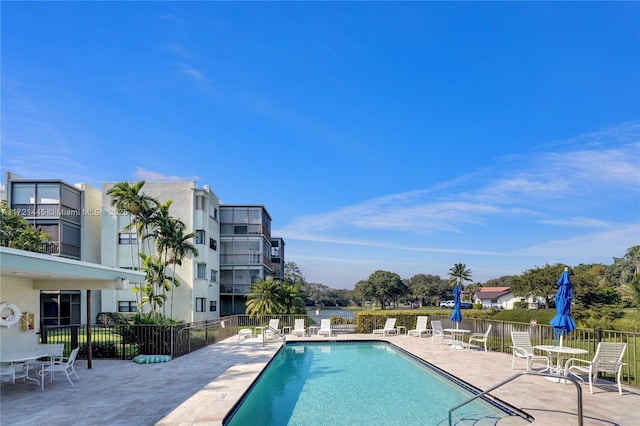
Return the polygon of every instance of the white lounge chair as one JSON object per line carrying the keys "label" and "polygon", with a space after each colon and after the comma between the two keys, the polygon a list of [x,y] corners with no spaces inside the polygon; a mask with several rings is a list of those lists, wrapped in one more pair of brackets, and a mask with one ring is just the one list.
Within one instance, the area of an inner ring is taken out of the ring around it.
{"label": "white lounge chair", "polygon": [[535,354],[530,338],[529,332],[521,332],[511,331],[512,343],[512,369],[514,369],[516,358],[525,358],[527,365],[527,371],[532,371],[535,362],[544,363],[545,365],[543,371],[550,369],[549,357]]}
{"label": "white lounge chair", "polygon": [[[593,384],[597,383],[597,377],[599,372],[612,373],[616,374],[616,380],[619,394],[622,395],[621,378],[622,366],[625,365],[622,361],[624,353],[626,349],[626,344],[622,343],[599,342],[597,347],[595,356],[591,361],[575,358],[571,358],[566,361],[564,369],[565,374],[577,372],[588,375],[590,392],[593,394]],[[584,364],[579,365],[575,363]]]}
{"label": "white lounge chair", "polygon": [[470,335],[469,342],[467,349],[470,347],[472,342],[481,343],[484,345],[484,351],[487,352],[487,343],[488,337],[492,327],[492,323],[491,325],[490,323],[487,329],[484,333],[474,333]]}
{"label": "white lounge chair", "polygon": [[373,330],[373,334],[380,334],[385,335],[393,333],[396,334],[398,333],[398,330],[395,328],[396,318],[388,318],[386,321],[384,328],[380,329],[375,329]]}
{"label": "white lounge chair", "polygon": [[317,334],[320,335],[326,335],[331,336],[332,334],[330,319],[322,319],[321,322],[320,329],[319,329]]}
{"label": "white lounge chair", "polygon": [[304,337],[306,335],[305,320],[303,319],[295,319],[294,325],[294,329],[291,332],[292,335],[300,335]]}
{"label": "white lounge chair", "polygon": [[428,321],[428,316],[418,316],[417,319],[416,328],[411,330],[408,330],[406,334],[409,336],[413,336],[417,335],[420,338],[424,332],[426,335],[429,331],[427,327]]}
{"label": "white lounge chair", "polygon": [[279,323],[280,319],[276,318],[278,319],[271,319],[269,322],[269,326],[264,329],[264,333],[265,333],[267,339],[271,339],[276,333],[280,334],[281,332],[280,328],[279,327]]}
{"label": "white lounge chair", "polygon": [[433,343],[437,337],[441,339],[441,344],[444,345],[445,341],[449,341],[449,345],[453,343],[453,336],[449,333],[447,333],[443,330],[441,320],[431,321],[431,331],[433,339],[432,342]]}
{"label": "white lounge chair", "polygon": [[79,381],[79,378],[75,370],[74,365],[79,349],[77,346],[71,353],[69,357],[65,359],[63,357],[63,363],[59,364],[44,365],[42,369],[38,373],[41,377],[41,385],[43,390],[44,388],[45,376],[50,373],[51,377],[51,382],[53,382],[53,374],[57,371],[63,372],[68,380],[72,387],[73,383],[70,377],[72,373]]}

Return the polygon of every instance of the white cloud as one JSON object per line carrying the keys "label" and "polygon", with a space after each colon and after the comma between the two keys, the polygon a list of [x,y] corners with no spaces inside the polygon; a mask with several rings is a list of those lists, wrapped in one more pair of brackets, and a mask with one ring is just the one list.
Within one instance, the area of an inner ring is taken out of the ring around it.
{"label": "white cloud", "polygon": [[147,170],[141,167],[136,167],[135,177],[147,181],[196,181],[200,179],[199,177],[195,176],[188,177],[184,176],[166,175],[156,171]]}

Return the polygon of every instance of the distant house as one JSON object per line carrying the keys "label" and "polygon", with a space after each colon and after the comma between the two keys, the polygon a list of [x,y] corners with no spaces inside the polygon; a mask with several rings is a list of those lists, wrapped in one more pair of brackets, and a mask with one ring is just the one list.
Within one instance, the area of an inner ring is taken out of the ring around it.
{"label": "distant house", "polygon": [[474,303],[480,303],[483,305],[483,309],[488,309],[492,308],[497,309],[513,309],[515,302],[525,301],[529,303],[529,309],[536,309],[539,305],[544,304],[544,300],[539,298],[515,296],[513,294],[510,287],[482,287],[474,294]]}

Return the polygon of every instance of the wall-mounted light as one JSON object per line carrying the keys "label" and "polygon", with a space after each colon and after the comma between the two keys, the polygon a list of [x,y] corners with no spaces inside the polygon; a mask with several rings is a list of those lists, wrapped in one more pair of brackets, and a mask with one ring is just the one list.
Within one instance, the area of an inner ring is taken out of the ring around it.
{"label": "wall-mounted light", "polygon": [[116,289],[119,290],[126,290],[129,284],[129,280],[125,278],[119,277],[116,280]]}

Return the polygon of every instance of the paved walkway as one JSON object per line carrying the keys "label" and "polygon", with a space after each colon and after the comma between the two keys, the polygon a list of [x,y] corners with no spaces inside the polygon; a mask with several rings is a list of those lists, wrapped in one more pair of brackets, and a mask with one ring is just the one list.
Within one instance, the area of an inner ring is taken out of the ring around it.
{"label": "paved walkway", "polygon": [[[274,338],[264,348],[258,338],[238,340],[234,337],[166,363],[142,365],[129,361],[94,360],[92,369],[86,369],[86,361],[76,361],[79,379],[72,388],[63,376],[58,376],[53,383],[46,382],[44,392],[34,383],[3,383],[0,389],[0,421],[2,425],[151,425],[167,426],[198,425],[221,425],[225,416],[282,344]],[[484,389],[512,375],[511,355],[477,350],[457,350],[432,343],[431,338],[420,338],[401,335],[383,338],[477,387]],[[551,382],[541,377],[525,376],[493,392],[494,396],[531,414],[536,425],[577,425],[576,387]],[[587,386],[583,386],[585,425],[640,425],[640,389],[625,387],[621,397],[614,386],[598,387],[592,396]],[[331,338],[337,340],[371,339],[372,335],[344,335]],[[528,424],[521,419],[512,417],[501,421],[500,425]],[[314,336],[305,340],[328,340],[324,337]],[[287,336],[292,341],[303,339]],[[524,367],[522,360],[517,366]]]}

